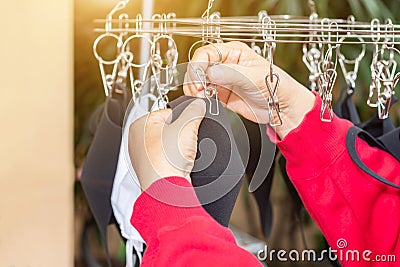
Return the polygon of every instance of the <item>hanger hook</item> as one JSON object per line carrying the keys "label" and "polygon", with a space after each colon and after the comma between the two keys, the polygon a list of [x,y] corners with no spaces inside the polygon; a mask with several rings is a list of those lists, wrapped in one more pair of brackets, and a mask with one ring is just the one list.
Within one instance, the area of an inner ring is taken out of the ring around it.
{"label": "hanger hook", "polygon": [[107,32],[111,31],[112,27],[112,23],[113,15],[118,11],[125,8],[127,4],[128,4],[130,0],[120,0],[115,6],[109,13],[106,18],[106,23],[105,28],[106,32]]}
{"label": "hanger hook", "polygon": [[313,0],[309,0],[308,3],[308,7],[310,8],[311,14],[317,14],[317,10],[315,2]]}
{"label": "hanger hook", "polygon": [[220,42],[222,42],[221,37],[221,25],[220,27],[221,16],[220,12],[215,12],[210,15],[210,22],[211,24],[209,32],[211,37],[213,41]]}
{"label": "hanger hook", "polygon": [[215,0],[209,0],[208,2],[208,6],[204,13],[203,13],[201,17],[204,19],[205,18],[206,18],[208,22],[208,20],[210,16],[210,11],[212,8]]}
{"label": "hanger hook", "polygon": [[391,19],[386,19],[385,22],[385,42],[387,47],[394,47],[395,41],[395,31],[393,23]]}
{"label": "hanger hook", "polygon": [[143,26],[143,19],[142,14],[138,13],[140,14],[137,14],[136,19],[136,34],[142,34]]}

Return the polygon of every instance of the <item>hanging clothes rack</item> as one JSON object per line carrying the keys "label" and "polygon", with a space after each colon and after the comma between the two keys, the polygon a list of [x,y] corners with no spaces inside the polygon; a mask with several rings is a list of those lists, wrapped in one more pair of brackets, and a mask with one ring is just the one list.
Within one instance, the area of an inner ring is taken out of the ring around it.
{"label": "hanging clothes rack", "polygon": [[[349,21],[341,19],[317,19],[313,21],[306,17],[296,17],[285,15],[283,16],[270,16],[268,17],[276,23],[273,28],[263,25],[257,17],[222,17],[216,22],[206,22],[201,19],[192,18],[172,19],[168,19],[161,23],[174,24],[174,27],[165,29],[167,34],[187,36],[201,36],[203,32],[203,28],[218,28],[220,32],[222,40],[247,42],[262,37],[261,31],[265,31],[272,30],[276,31],[276,43],[314,43],[321,42],[325,44],[359,44],[361,41],[351,41],[347,40],[339,41],[343,36],[349,39],[355,39],[359,37],[366,39],[361,43],[368,44],[384,44],[386,37],[392,38],[394,44],[400,44],[400,25],[390,24],[385,24],[375,25],[371,22],[356,22],[349,24]],[[127,32],[135,34],[137,31],[136,27],[124,28],[119,27],[121,21],[117,19],[108,20],[100,19],[95,20],[96,25],[112,23],[114,25],[110,31],[103,27],[96,27],[95,32],[101,33],[106,32],[116,33]],[[147,20],[129,19],[123,21],[133,26],[137,23],[160,23],[160,20],[149,19]],[[339,40],[331,40],[311,41],[306,38],[310,37],[317,38],[323,38],[323,34],[333,34],[338,36]],[[153,34],[158,32],[159,28],[143,28],[140,32]],[[336,24],[335,28],[329,27],[332,22]],[[378,41],[373,41],[378,36],[380,37]]]}
{"label": "hanging clothes rack", "polygon": [[[177,18],[175,14],[156,14],[150,18],[144,18],[139,14],[135,18],[131,18],[125,13],[117,18],[113,16],[126,7],[130,0],[124,0],[119,2],[105,18],[95,20],[96,27],[94,31],[100,34],[94,45],[95,56],[99,61],[104,87],[107,95],[110,90],[111,84],[118,72],[115,68],[116,62],[127,70],[134,67],[141,66],[141,78],[132,82],[133,95],[140,93],[140,87],[143,83],[144,77],[156,76],[157,92],[166,99],[168,84],[162,84],[161,88],[159,72],[175,68],[178,54],[177,46],[174,40],[174,36],[183,36],[199,38],[205,43],[213,42],[239,41],[251,44],[253,49],[263,56],[273,53],[277,44],[303,44],[303,60],[310,72],[311,89],[319,92],[323,98],[324,104],[321,113],[321,120],[330,122],[333,116],[332,105],[332,92],[337,76],[337,66],[341,68],[345,76],[346,82],[355,83],[359,65],[366,52],[365,45],[374,45],[374,61],[371,65],[371,74],[372,80],[368,105],[377,108],[381,118],[385,118],[388,114],[387,105],[399,80],[400,72],[396,72],[397,64],[392,64],[395,60],[393,55],[400,53],[394,46],[400,44],[400,24],[395,24],[389,19],[383,22],[375,18],[370,22],[357,22],[352,15],[347,19],[318,18],[314,0],[307,1],[311,11],[311,16],[270,15],[265,11],[260,11],[257,16],[223,17],[217,12],[211,13],[214,0],[209,0],[207,8],[200,18]],[[125,50],[126,44],[120,46],[131,36],[146,39],[146,42],[158,42],[154,40],[164,39],[168,41],[169,50],[169,58],[159,54],[158,44],[151,45],[152,49],[148,61],[136,65],[129,61],[134,59],[131,51],[120,51],[122,46]],[[119,53],[113,61],[107,61],[98,56],[97,47],[100,40],[106,37],[116,38]],[[355,59],[346,59],[340,50],[342,45],[357,45],[362,47],[362,53]],[[115,66],[112,73],[107,75],[103,65]],[[161,62],[167,62],[168,68],[162,68]],[[390,50],[388,59],[383,57]],[[376,101],[371,101],[372,97],[376,95]],[[382,56],[377,58],[378,50]],[[130,58],[123,54],[129,52]]]}

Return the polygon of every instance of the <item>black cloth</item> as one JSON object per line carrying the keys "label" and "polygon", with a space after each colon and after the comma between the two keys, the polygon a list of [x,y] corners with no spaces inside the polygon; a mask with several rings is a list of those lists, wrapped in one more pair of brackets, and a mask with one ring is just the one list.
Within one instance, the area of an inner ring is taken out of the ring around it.
{"label": "black cloth", "polygon": [[[383,120],[378,117],[378,114],[375,114],[372,118],[365,122],[361,122],[356,106],[352,98],[355,89],[348,86],[346,86],[342,89],[340,98],[338,102],[335,107],[335,112],[338,117],[349,120],[355,125],[364,130],[374,137],[377,138],[390,132],[395,129],[393,122],[390,117]],[[391,105],[395,104],[398,100],[397,97],[393,96]]]}
{"label": "black cloth", "polygon": [[109,258],[107,235],[107,227],[112,221],[113,215],[111,203],[111,195],[114,178],[117,165],[122,135],[122,129],[121,122],[123,121],[122,108],[118,100],[111,98],[107,98],[101,118],[96,128],[95,134],[87,155],[82,172],[81,183],[94,218],[97,224],[103,241],[107,256],[109,266],[111,266],[111,262]]}
{"label": "black cloth", "polygon": [[[207,105],[207,111],[205,117],[200,125],[198,136],[198,149],[194,166],[191,176],[193,186],[200,202],[208,213],[223,226],[228,226],[229,220],[239,192],[244,174],[244,167],[239,154],[233,135],[230,123],[227,116],[226,112],[221,103],[211,99],[213,107],[218,104],[219,106],[219,115],[210,115],[210,104],[207,99],[203,99]],[[167,104],[172,110],[172,121],[176,120],[185,108],[193,101],[198,98],[183,96]]]}
{"label": "black cloth", "polygon": [[295,217],[300,221],[301,215],[302,210],[304,206],[302,201],[298,193],[290,179],[287,173],[287,171],[286,167],[287,163],[286,159],[282,154],[278,161],[280,170],[284,181],[288,189],[288,190],[293,202],[293,209]]}
{"label": "black cloth", "polygon": [[[400,185],[397,185],[389,181],[385,178],[375,173],[364,164],[361,160],[357,153],[356,148],[356,141],[357,137],[359,137],[367,142],[371,146],[376,147],[382,150],[387,150],[385,146],[368,133],[357,127],[353,127],[349,129],[346,138],[346,145],[350,156],[354,163],[362,170],[373,178],[387,185],[396,189],[400,189]],[[398,132],[394,134],[397,141],[397,145],[399,145],[399,139]]]}
{"label": "black cloth", "polygon": [[238,145],[239,151],[246,169],[245,168],[247,178],[249,183],[249,190],[254,195],[260,215],[260,223],[265,237],[269,237],[272,229],[273,217],[273,212],[270,197],[275,168],[276,145],[271,142],[266,133],[266,125],[257,124],[242,117],[240,117],[242,127],[236,126],[234,130],[235,139]]}
{"label": "black cloth", "polygon": [[[109,255],[107,237],[107,228],[109,224],[116,224],[111,204],[111,196],[120,150],[122,135],[122,127],[127,106],[129,101],[132,97],[131,92],[123,84],[115,83],[113,94],[107,97],[104,104],[100,105],[93,113],[89,125],[89,130],[94,136],[84,163],[81,178],[81,183],[94,218],[99,229],[106,253],[108,265],[111,266],[111,261]],[[116,94],[116,88],[120,93]]]}
{"label": "black cloth", "polygon": [[[352,99],[354,89],[345,86],[342,91],[340,100],[335,108],[335,113],[340,117],[348,120],[352,122],[357,126],[352,127],[347,134],[346,143],[348,151],[354,163],[360,168],[374,178],[390,186],[397,188],[398,187],[385,179],[374,173],[361,161],[356,151],[355,144],[357,136],[368,142],[372,146],[376,147],[389,153],[399,160],[400,160],[400,129],[396,129],[390,117],[383,120],[379,118],[377,114],[376,114],[369,120],[361,124],[355,104]],[[397,97],[393,97],[391,105],[398,101]],[[346,93],[345,97],[342,96]]]}
{"label": "black cloth", "polygon": [[394,130],[396,128],[395,127],[391,118],[389,117],[383,120],[379,118],[377,114],[371,118],[371,119],[366,122],[356,125],[360,128],[364,130],[374,137],[377,138],[386,134]]}
{"label": "black cloth", "polygon": [[385,134],[378,138],[378,141],[382,144],[386,151],[393,155],[396,159],[400,161],[400,128],[397,128],[386,134]]}
{"label": "black cloth", "polygon": [[342,89],[339,102],[336,104],[335,109],[335,114],[341,118],[347,119],[348,120],[355,124],[360,124],[361,122],[356,106],[352,98],[354,91],[355,90],[349,87],[350,86],[346,86]]}

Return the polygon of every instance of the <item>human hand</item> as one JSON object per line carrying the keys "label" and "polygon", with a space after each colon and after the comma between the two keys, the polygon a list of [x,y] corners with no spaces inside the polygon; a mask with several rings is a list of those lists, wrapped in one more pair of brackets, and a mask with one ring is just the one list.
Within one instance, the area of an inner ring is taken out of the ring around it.
{"label": "human hand", "polygon": [[[209,78],[210,82],[217,85],[218,97],[220,101],[233,111],[256,123],[265,124],[269,123],[270,119],[268,111],[268,98],[270,94],[265,81],[266,76],[270,73],[270,66],[269,61],[255,53],[250,47],[243,43],[237,42],[232,42],[228,43],[217,43],[205,46],[197,49],[189,65],[184,88],[184,93],[191,96],[204,97],[204,89],[202,84],[198,82],[198,77],[195,71],[196,68],[202,68]],[[280,83],[277,92],[277,96],[279,101],[280,113],[284,125],[276,128],[277,132],[282,138],[289,132],[300,124],[305,114],[313,107],[315,96],[285,72],[274,65],[273,70],[280,76]],[[279,119],[277,113],[273,112],[272,120],[276,123]],[[270,88],[274,89],[275,84],[273,83]]]}
{"label": "human hand", "polygon": [[191,103],[173,123],[171,123],[172,113],[171,109],[160,110],[155,112],[150,113],[137,120],[130,126],[128,146],[131,162],[140,182],[143,191],[147,189],[152,183],[160,179],[172,176],[185,177],[190,183],[190,174],[193,168],[197,150],[198,129],[204,117],[206,108],[204,101],[200,100],[196,100]]}

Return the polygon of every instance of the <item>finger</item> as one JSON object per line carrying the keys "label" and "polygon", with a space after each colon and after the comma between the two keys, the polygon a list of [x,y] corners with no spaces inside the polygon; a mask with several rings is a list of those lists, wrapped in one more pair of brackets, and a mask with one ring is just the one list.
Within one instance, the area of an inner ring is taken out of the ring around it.
{"label": "finger", "polygon": [[136,133],[144,129],[145,122],[146,122],[149,115],[150,114],[146,114],[141,117],[137,119],[130,125],[129,130],[129,136],[133,136],[137,134]]}
{"label": "finger", "polygon": [[192,82],[191,80],[188,73],[186,73],[184,78],[183,91],[185,95],[195,97],[203,98],[204,96],[204,90],[201,90],[199,91],[194,84],[193,80]]}
{"label": "finger", "polygon": [[180,159],[179,162],[182,162],[185,169],[192,169],[192,165],[196,156],[197,149],[198,131],[201,123],[205,115],[206,110],[206,106],[205,101],[201,99],[197,99],[190,104],[181,114],[177,120],[171,125],[172,130],[178,138],[178,147],[174,148],[178,150],[174,154],[174,159]]}
{"label": "finger", "polygon": [[193,57],[190,62],[188,68],[188,72],[191,80],[196,81],[196,87],[199,91],[203,88],[202,84],[197,82],[201,79],[197,71],[200,67],[205,73],[210,65],[214,65],[218,63],[226,63],[235,64],[239,63],[240,57],[244,49],[250,49],[246,44],[238,42],[231,42],[229,43],[218,43],[207,45],[196,50]]}
{"label": "finger", "polygon": [[249,77],[246,77],[247,73],[245,72],[249,72],[249,68],[238,65],[230,64],[220,64],[207,68],[207,74],[210,81],[211,82],[220,86],[231,87],[232,85],[239,86],[249,81]]}
{"label": "finger", "polygon": [[196,62],[203,63],[199,66],[203,66],[203,70],[206,70],[208,66],[217,63],[237,64],[240,63],[241,56],[245,50],[251,50],[247,45],[241,42],[229,42],[227,43],[216,43],[207,45],[200,48],[196,50],[191,62],[196,63]]}

